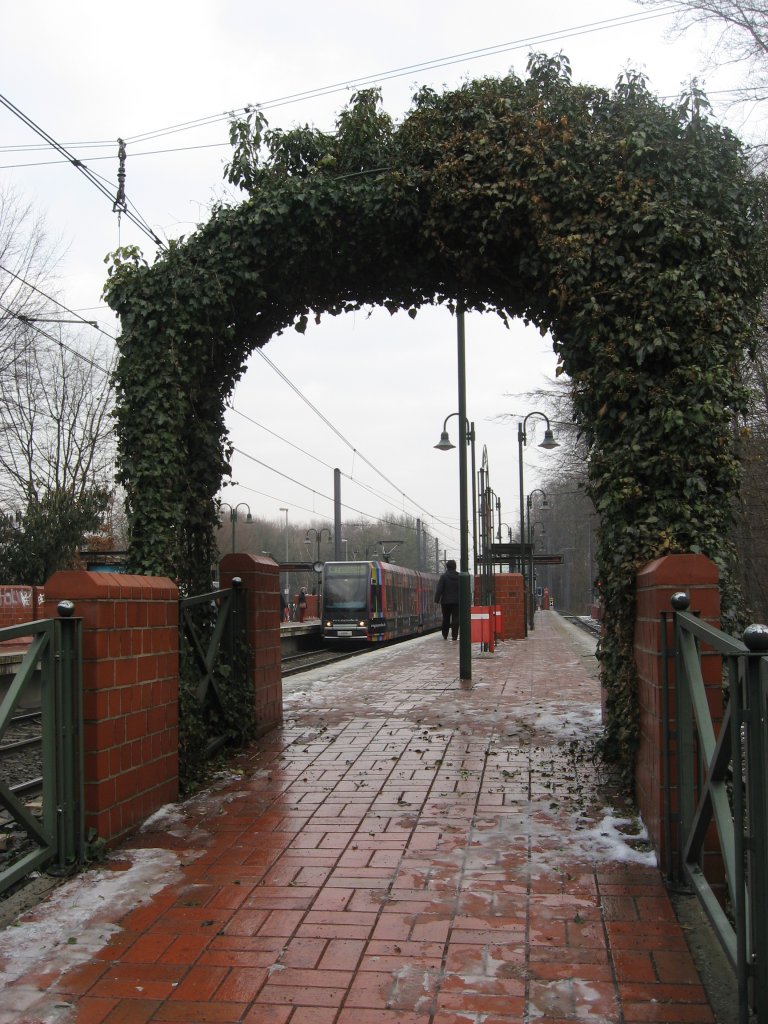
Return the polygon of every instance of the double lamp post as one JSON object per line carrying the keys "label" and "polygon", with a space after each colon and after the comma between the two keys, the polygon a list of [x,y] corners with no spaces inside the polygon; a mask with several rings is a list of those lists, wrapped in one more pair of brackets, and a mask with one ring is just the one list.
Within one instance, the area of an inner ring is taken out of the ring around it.
{"label": "double lamp post", "polygon": [[[466,407],[465,327],[463,302],[457,304],[458,410],[446,417],[437,449],[445,451],[454,449],[447,432],[447,422],[454,416],[458,417],[462,432],[459,461],[460,519],[460,559],[459,646],[460,678],[462,682],[471,682],[471,637],[470,633],[471,613],[471,585],[469,571],[469,511],[466,448],[471,445],[474,454],[474,425],[468,421]],[[533,417],[542,417],[546,423],[544,439],[539,446],[545,449],[558,447],[547,414],[535,411],[528,414],[518,426],[520,510],[520,565],[526,591],[525,540],[525,509],[523,451],[527,441],[526,428],[528,421]],[[526,600],[532,603],[533,575],[533,566],[531,561],[529,586],[531,594]],[[526,614],[526,636],[528,630]]]}
{"label": "double lamp post", "polygon": [[526,613],[524,617],[526,636],[533,619],[533,556],[530,552],[530,578],[526,580],[525,540],[526,536],[523,454],[527,440],[526,427],[528,420],[534,417],[542,417],[546,423],[544,439],[538,446],[548,450],[560,446],[555,439],[548,417],[543,412],[535,411],[528,414],[518,425],[519,473],[519,504],[520,526],[520,564],[523,577],[523,585],[526,608]]}

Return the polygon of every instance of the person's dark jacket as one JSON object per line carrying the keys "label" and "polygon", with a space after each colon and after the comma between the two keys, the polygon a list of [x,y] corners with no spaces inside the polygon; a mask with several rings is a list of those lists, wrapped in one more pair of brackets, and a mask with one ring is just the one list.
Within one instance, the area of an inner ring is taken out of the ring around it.
{"label": "person's dark jacket", "polygon": [[440,577],[437,586],[434,599],[435,603],[444,604],[459,604],[460,582],[460,577],[457,570],[446,570]]}

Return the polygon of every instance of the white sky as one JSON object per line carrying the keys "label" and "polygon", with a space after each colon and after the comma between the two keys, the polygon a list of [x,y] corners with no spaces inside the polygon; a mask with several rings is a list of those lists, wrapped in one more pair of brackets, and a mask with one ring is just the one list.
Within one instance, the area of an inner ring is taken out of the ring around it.
{"label": "white sky", "polygon": [[[88,164],[116,187],[116,146],[86,150],[74,143],[128,139],[127,197],[160,237],[178,237],[206,219],[210,203],[224,194],[222,168],[229,155],[226,120],[148,140],[135,139],[149,132],[338,83],[339,89],[319,98],[287,102],[265,111],[272,127],[308,122],[329,130],[358,79],[434,60],[445,66],[381,81],[385,108],[398,119],[407,109],[414,86],[456,87],[464,78],[524,71],[529,50],[567,53],[576,79],[611,86],[627,65],[645,71],[656,94],[672,98],[690,77],[699,75],[715,100],[730,81],[706,71],[705,39],[697,33],[669,39],[669,17],[608,28],[601,21],[651,13],[629,0],[472,0],[391,0],[386,4],[357,0],[297,0],[285,5],[261,0],[135,0],[130,4],[76,0],[5,0],[0,7],[0,93],[78,157],[107,157]],[[445,309],[426,309],[414,320],[377,311],[326,320],[302,337],[294,332],[272,340],[264,352],[359,452],[396,485],[392,489],[328,429],[256,353],[234,396],[233,406],[310,454],[304,455],[232,412],[228,420],[235,446],[300,482],[296,484],[243,456],[234,457],[234,481],[222,494],[229,503],[247,502],[253,513],[283,522],[283,506],[294,524],[332,516],[333,466],[355,478],[341,481],[345,520],[357,517],[352,509],[375,516],[405,509],[427,521],[451,556],[458,549],[458,467],[456,455],[433,451],[445,418],[457,408],[455,321]],[[0,106],[0,187],[12,186],[44,212],[50,233],[68,247],[60,269],[60,294],[68,306],[116,331],[110,312],[101,303],[105,254],[122,244],[139,244],[151,262],[155,247],[124,217],[121,229],[107,199],[50,149],[10,151],[9,146],[36,146],[42,141],[14,115]],[[518,323],[508,332],[493,316],[467,318],[468,415],[476,422],[478,462],[486,445],[491,485],[501,500],[503,521],[514,525],[518,499],[516,421],[534,408],[519,396],[552,380],[555,362],[549,341]],[[526,493],[537,485],[537,466],[553,456],[526,448]],[[478,60],[455,55],[504,44],[504,52]]]}

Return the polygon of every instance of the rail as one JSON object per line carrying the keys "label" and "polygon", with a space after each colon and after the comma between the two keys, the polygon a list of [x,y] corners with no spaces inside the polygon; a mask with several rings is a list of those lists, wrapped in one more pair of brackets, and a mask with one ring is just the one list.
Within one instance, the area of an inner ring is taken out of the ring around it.
{"label": "rail", "polygon": [[[673,595],[676,686],[676,737],[672,733],[668,699],[665,711],[668,746],[676,738],[678,820],[672,815],[670,794],[666,798],[668,834],[678,826],[678,878],[690,885],[703,907],[736,973],[739,997],[739,1022],[747,1024],[751,1009],[760,1021],[768,1020],[768,780],[768,627],[753,624],[744,632],[744,643],[705,623],[688,611],[689,600],[686,594]],[[712,718],[702,667],[702,655],[720,657],[728,697],[723,719],[717,731]],[[703,869],[705,841],[710,849],[713,824],[717,832],[728,891],[728,902],[719,900]]]}

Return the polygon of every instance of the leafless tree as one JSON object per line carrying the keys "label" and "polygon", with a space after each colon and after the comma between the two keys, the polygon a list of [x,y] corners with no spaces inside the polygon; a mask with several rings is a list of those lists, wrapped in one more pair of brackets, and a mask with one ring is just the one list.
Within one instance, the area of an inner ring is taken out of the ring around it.
{"label": "leafless tree", "polygon": [[0,382],[5,383],[5,377],[17,355],[28,343],[28,325],[31,320],[50,317],[51,302],[38,288],[49,283],[60,254],[47,238],[43,222],[30,205],[25,204],[14,191],[0,189]]}
{"label": "leafless tree", "polygon": [[65,343],[52,340],[52,334],[38,335],[33,325],[15,333],[14,357],[3,376],[0,405],[0,499],[5,505],[24,504],[48,491],[62,491],[79,498],[92,487],[111,490],[114,462],[112,410],[112,391],[109,379],[109,353],[101,346],[89,346],[81,339],[71,338]]}
{"label": "leafless tree", "polygon": [[744,68],[744,85],[739,96],[739,100],[760,101],[768,97],[768,0],[635,0],[644,6],[673,9],[676,13],[675,31],[681,33],[697,24],[716,30],[715,42],[711,49],[710,60],[714,67],[736,62]]}
{"label": "leafless tree", "polygon": [[72,555],[84,533],[99,526],[99,510],[108,508],[113,485],[114,460],[110,341],[100,336],[90,341],[85,327],[77,328],[69,322],[73,317],[57,302],[55,272],[60,253],[48,241],[42,220],[13,193],[0,191],[0,527],[0,568],[19,579],[58,568],[57,548]]}

